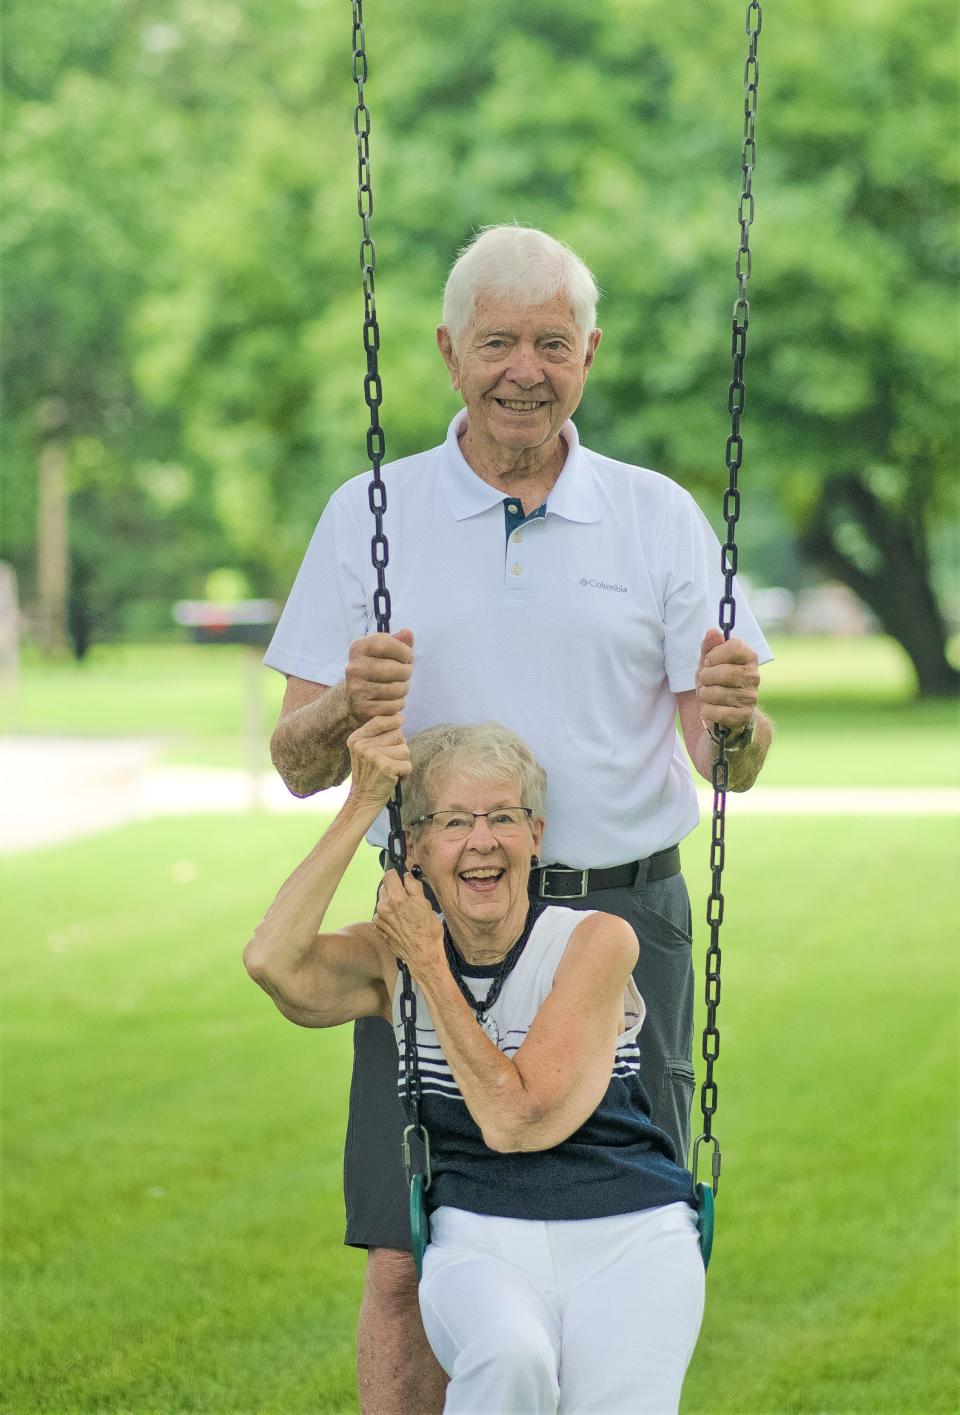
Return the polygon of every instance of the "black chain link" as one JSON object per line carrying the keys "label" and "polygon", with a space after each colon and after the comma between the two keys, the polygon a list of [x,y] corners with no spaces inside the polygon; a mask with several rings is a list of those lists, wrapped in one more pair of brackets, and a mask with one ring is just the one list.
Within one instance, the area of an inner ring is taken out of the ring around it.
{"label": "black chain link", "polygon": [[[376,248],[371,231],[373,204],[370,146],[371,116],[365,101],[364,87],[368,72],[362,0],[352,0],[353,78],[358,92],[353,121],[358,153],[358,211],[362,224],[360,255],[364,309],[363,338],[367,369],[364,379],[364,396],[370,418],[365,444],[373,473],[367,496],[376,527],[371,542],[371,558],[377,581],[373,602],[377,631],[390,633],[391,600],[386,581],[386,568],[389,562],[389,543],[382,524],[387,507],[387,492],[380,471],[385,452],[385,436],[378,417],[383,395],[378,363],[380,336],[375,299]],[[408,967],[400,961],[401,987],[400,1005],[405,1051],[404,1086],[406,1110],[416,1138],[425,1147],[425,1134],[420,1121],[421,1091],[416,1035],[417,1005]],[[405,840],[401,820],[402,796],[399,782],[388,806],[389,829],[387,849],[391,862],[402,880],[406,867]],[[415,1159],[414,1172],[424,1172]]]}
{"label": "black chain link", "polygon": [[[733,309],[732,344],[733,374],[727,397],[732,429],[726,441],[725,460],[730,480],[722,503],[727,532],[720,556],[725,589],[719,605],[719,625],[726,641],[732,634],[736,616],[733,581],[737,571],[736,525],[740,514],[739,474],[743,458],[743,440],[739,426],[745,403],[744,367],[749,319],[747,288],[753,267],[749,238],[755,210],[752,180],[756,159],[756,115],[759,75],[757,47],[762,24],[762,10],[758,0],[750,0],[746,12],[746,31],[750,42],[744,73],[744,125],[741,157],[742,187],[738,208],[740,241],[735,267],[739,288]],[[710,856],[711,887],[706,916],[710,931],[705,970],[706,1019],[702,1039],[702,1054],[706,1068],[700,1096],[704,1130],[694,1143],[692,1169],[697,1182],[700,1144],[711,1146],[712,1190],[717,1194],[721,1162],[720,1146],[711,1128],[719,1097],[713,1069],[721,1048],[717,1017],[721,986],[720,930],[724,915],[722,877],[725,860],[725,817],[729,767],[725,751],[726,728],[717,731],[718,755],[712,771],[713,802]]]}

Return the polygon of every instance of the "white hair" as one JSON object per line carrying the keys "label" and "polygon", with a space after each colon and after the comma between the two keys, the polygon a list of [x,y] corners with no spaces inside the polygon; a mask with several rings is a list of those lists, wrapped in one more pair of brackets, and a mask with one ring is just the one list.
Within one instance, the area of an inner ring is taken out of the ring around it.
{"label": "white hair", "polygon": [[403,821],[406,826],[435,808],[437,788],[447,776],[459,774],[485,784],[510,778],[516,785],[520,804],[532,809],[535,817],[543,817],[547,782],[546,774],[522,738],[500,724],[492,721],[479,724],[462,725],[442,724],[421,731],[409,739],[413,770],[403,785]]}
{"label": "white hair", "polygon": [[444,292],[443,319],[454,345],[472,320],[478,298],[482,293],[513,300],[521,309],[543,304],[562,292],[569,300],[576,325],[585,341],[595,327],[598,287],[589,269],[567,245],[540,230],[513,224],[484,227],[459,253],[448,278]]}

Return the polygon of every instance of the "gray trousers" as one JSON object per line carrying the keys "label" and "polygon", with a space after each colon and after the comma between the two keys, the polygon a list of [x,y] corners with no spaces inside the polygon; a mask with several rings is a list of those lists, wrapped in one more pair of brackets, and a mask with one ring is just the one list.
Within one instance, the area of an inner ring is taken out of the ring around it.
{"label": "gray trousers", "polygon": [[[641,1078],[651,1102],[652,1120],[672,1139],[680,1164],[687,1161],[690,1137],[690,1109],[695,1082],[692,1064],[693,1002],[690,905],[685,883],[681,874],[647,884],[642,870],[631,888],[593,891],[581,899],[553,901],[578,910],[594,909],[617,915],[630,922],[640,941],[640,955],[634,978],[648,1010],[639,1037]],[[411,1251],[407,1190],[401,1158],[402,1133],[406,1120],[397,1092],[398,1054],[392,1027],[382,1018],[365,1018],[354,1024],[354,1061],[344,1165],[344,1183],[347,1219],[345,1243],[362,1248],[381,1247]]]}

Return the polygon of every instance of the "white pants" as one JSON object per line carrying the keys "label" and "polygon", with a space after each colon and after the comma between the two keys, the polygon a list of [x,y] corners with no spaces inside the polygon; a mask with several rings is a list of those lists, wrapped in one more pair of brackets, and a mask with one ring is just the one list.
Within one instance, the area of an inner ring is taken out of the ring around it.
{"label": "white pants", "polygon": [[677,1411],[683,1379],[700,1329],[704,1298],[704,1272],[698,1244],[696,1216],[687,1204],[675,1204],[611,1218],[548,1222],[489,1217],[443,1206],[434,1213],[419,1294],[425,1330],[436,1357],[450,1378],[444,1415],[668,1415]]}

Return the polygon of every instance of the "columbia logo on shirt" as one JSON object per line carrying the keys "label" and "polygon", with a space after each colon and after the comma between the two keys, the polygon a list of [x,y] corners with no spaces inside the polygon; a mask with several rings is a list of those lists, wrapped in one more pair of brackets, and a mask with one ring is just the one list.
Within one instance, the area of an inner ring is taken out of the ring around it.
{"label": "columbia logo on shirt", "polygon": [[612,584],[593,578],[581,578],[579,582],[581,587],[588,587],[621,593],[628,593],[628,588],[618,583]]}

